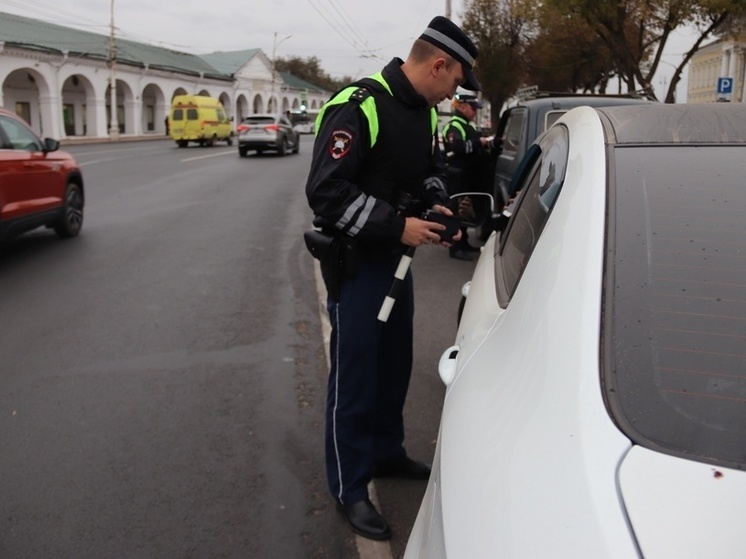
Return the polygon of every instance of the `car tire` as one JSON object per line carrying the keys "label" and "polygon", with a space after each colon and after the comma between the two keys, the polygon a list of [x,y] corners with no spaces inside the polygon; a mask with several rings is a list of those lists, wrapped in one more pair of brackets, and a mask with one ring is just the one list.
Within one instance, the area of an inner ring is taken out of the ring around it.
{"label": "car tire", "polygon": [[181,148],[186,148],[188,144],[188,141],[182,140],[180,140],[176,142],[178,147]]}
{"label": "car tire", "polygon": [[226,138],[226,142],[228,146],[232,146],[233,144],[233,140],[230,136]]}
{"label": "car tire", "polygon": [[214,147],[216,143],[217,138],[214,134],[213,136],[209,138],[206,142],[207,147]]}
{"label": "car tire", "polygon": [[287,152],[287,139],[283,138],[281,142],[277,152],[279,156],[285,156]]}
{"label": "car tire", "polygon": [[82,228],[84,203],[82,189],[78,184],[70,182],[66,187],[63,208],[63,213],[53,226],[57,235],[62,238],[68,238],[77,236]]}
{"label": "car tire", "polygon": [[293,154],[297,154],[299,153],[300,137],[299,135],[296,139],[296,141],[294,147],[292,151]]}
{"label": "car tire", "polygon": [[239,147],[238,150],[239,156],[242,157],[247,157],[248,153],[248,149],[244,147]]}

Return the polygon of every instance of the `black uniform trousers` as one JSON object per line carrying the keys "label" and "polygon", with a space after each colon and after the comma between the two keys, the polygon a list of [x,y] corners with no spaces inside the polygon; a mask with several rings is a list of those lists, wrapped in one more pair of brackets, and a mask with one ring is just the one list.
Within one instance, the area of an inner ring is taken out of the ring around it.
{"label": "black uniform trousers", "polygon": [[367,485],[371,479],[374,466],[395,462],[405,456],[404,445],[403,410],[412,369],[414,296],[411,272],[407,273],[387,323],[377,321],[377,315],[393,281],[400,255],[393,255],[377,259],[361,258],[354,278],[343,280],[339,301],[327,300],[327,306],[332,328],[330,344],[331,368],[328,387],[326,426],[326,457],[328,484],[333,497],[343,504],[351,504],[368,497]]}

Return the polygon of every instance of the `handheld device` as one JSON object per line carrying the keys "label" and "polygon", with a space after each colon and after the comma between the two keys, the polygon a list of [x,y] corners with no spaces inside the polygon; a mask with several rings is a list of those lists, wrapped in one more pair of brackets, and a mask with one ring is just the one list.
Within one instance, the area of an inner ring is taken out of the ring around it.
{"label": "handheld device", "polygon": [[456,235],[459,230],[461,223],[457,217],[453,216],[449,216],[429,209],[423,216],[423,220],[439,223],[445,226],[447,229],[436,231],[440,236],[440,240],[443,242],[453,242],[453,236]]}

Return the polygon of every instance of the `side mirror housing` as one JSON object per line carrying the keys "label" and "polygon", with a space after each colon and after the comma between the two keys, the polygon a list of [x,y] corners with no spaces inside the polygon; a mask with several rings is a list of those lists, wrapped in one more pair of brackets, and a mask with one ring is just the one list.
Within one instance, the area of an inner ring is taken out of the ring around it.
{"label": "side mirror housing", "polygon": [[494,217],[494,198],[491,194],[480,192],[465,192],[457,194],[451,196],[451,208],[454,213],[461,221],[463,226],[477,228],[483,226],[491,221]]}
{"label": "side mirror housing", "polygon": [[44,150],[46,152],[51,152],[55,151],[59,149],[60,145],[59,141],[51,138],[46,138],[43,140]]}

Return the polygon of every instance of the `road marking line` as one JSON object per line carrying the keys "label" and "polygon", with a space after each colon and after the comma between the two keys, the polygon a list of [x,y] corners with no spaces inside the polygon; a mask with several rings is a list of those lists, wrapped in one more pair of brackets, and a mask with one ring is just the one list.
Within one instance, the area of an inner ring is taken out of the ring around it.
{"label": "road marking line", "polygon": [[228,155],[236,155],[236,152],[232,150],[227,152],[227,150],[222,152],[213,154],[198,156],[183,159],[179,160],[182,162],[186,162],[203,159],[213,157]]}

